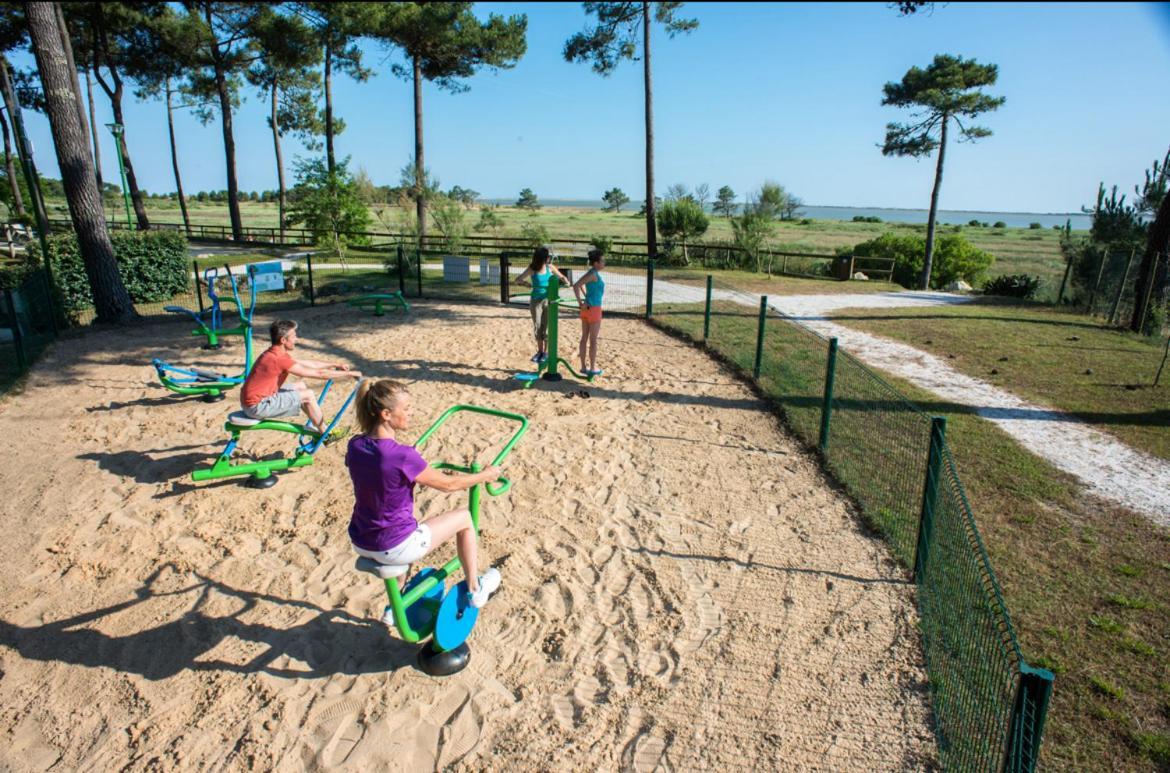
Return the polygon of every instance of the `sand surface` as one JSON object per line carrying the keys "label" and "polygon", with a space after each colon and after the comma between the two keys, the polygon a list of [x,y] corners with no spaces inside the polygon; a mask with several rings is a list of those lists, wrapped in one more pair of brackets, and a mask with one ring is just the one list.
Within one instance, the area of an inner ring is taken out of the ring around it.
{"label": "sand surface", "polygon": [[[210,463],[223,441],[222,421],[234,404],[173,397],[152,382],[151,355],[237,370],[241,344],[208,355],[175,322],[60,340],[32,372],[24,391],[0,402],[0,432],[10,446],[0,470],[0,561],[0,767],[7,769],[485,769],[675,769],[896,770],[933,767],[934,749],[912,587],[850,505],[745,387],[701,353],[633,319],[607,319],[602,336],[603,380],[589,386],[567,381],[523,391],[509,376],[533,352],[526,309],[419,302],[408,317],[375,318],[337,307],[298,311],[305,357],[345,359],[365,371],[413,382],[416,435],[452,403],[472,403],[525,413],[533,426],[504,466],[513,492],[485,500],[481,553],[505,578],[470,637],[471,667],[440,681],[413,668],[415,650],[379,623],[385,592],[367,575],[356,573],[345,529],[353,501],[340,447],[324,448],[312,466],[282,475],[276,488],[257,492],[231,480],[192,484],[190,469]],[[507,436],[506,424],[461,416],[424,449],[429,460],[488,460]],[[254,457],[291,451],[291,436],[254,432],[241,445]],[[419,496],[423,516],[464,505],[465,495]],[[576,342],[577,324],[563,325],[564,346]],[[339,406],[349,386],[339,384],[326,410]]]}

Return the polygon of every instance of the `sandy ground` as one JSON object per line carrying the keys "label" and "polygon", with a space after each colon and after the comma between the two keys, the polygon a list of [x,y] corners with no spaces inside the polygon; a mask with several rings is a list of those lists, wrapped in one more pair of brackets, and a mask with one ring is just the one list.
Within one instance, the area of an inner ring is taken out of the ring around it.
{"label": "sandy ground", "polygon": [[[0,558],[6,567],[0,586],[0,767],[13,770],[207,767],[217,769],[688,769],[736,766],[793,770],[933,768],[934,749],[913,595],[883,544],[747,389],[702,354],[634,320],[607,319],[602,339],[605,378],[593,386],[564,381],[523,392],[509,374],[532,353],[526,310],[420,302],[408,317],[369,318],[339,307],[301,311],[304,356],[346,359],[367,372],[412,381],[418,434],[447,406],[465,401],[525,413],[533,426],[505,465],[513,492],[485,500],[481,553],[504,574],[503,588],[484,610],[471,637],[472,665],[459,675],[438,681],[413,668],[415,650],[381,626],[382,588],[355,570],[345,530],[352,499],[340,448],[324,448],[313,466],[283,475],[275,488],[255,492],[232,480],[193,485],[187,474],[215,457],[231,404],[176,398],[152,383],[151,355],[235,369],[241,345],[208,356],[174,323],[61,340],[35,368],[24,391],[0,403],[0,431],[14,451],[0,468]],[[475,417],[447,427],[424,451],[431,460],[487,460],[507,435],[503,424]],[[257,434],[244,438],[247,452],[259,456],[291,451],[289,438]],[[463,505],[462,496],[421,495],[423,515]],[[335,410],[347,392],[341,384],[325,405]],[[567,323],[561,340],[576,339],[576,323]]]}

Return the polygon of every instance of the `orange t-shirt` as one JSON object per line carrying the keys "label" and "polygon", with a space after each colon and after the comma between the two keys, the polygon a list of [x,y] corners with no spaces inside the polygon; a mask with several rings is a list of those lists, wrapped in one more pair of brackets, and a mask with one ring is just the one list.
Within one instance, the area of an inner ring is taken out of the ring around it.
{"label": "orange t-shirt", "polygon": [[288,371],[296,361],[280,346],[274,345],[261,354],[254,364],[250,373],[241,390],[241,405],[245,407],[253,406],[277,392],[288,376]]}

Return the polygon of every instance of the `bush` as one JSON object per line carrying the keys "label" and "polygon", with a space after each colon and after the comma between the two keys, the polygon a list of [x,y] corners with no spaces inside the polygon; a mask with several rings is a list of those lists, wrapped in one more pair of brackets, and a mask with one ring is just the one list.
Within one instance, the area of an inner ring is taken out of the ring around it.
{"label": "bush", "polygon": [[1040,285],[1040,278],[1024,274],[1016,275],[1001,275],[987,282],[983,288],[984,294],[1025,299],[1030,299],[1034,297]]}
{"label": "bush", "polygon": [[808,218],[804,218],[799,221],[799,225],[803,226],[807,226],[812,225],[814,221]]}
{"label": "bush", "polygon": [[1037,230],[1042,228],[1042,224],[1038,222],[1031,222],[1029,225],[1029,229],[1033,230]]}
{"label": "bush", "polygon": [[977,220],[973,219],[968,222],[967,225],[973,227],[981,227],[982,223]]}
{"label": "bush", "polygon": [[993,228],[1002,229],[1008,227],[1004,221],[997,221],[993,224]]}
{"label": "bush", "polygon": [[883,221],[880,217],[872,216],[865,216],[857,215],[852,218],[852,222],[875,223],[882,223]]}
{"label": "bush", "polygon": [[612,250],[613,238],[603,235],[594,235],[589,238],[589,242],[591,246],[601,251],[603,254],[608,255]]}
{"label": "bush", "polygon": [[[142,232],[114,231],[110,235],[121,278],[135,303],[156,303],[170,300],[174,296],[188,291],[191,284],[186,237],[178,231],[154,231]],[[81,311],[92,306],[92,295],[76,236],[71,232],[51,235],[48,240],[52,272],[61,306],[67,314],[74,317]],[[29,246],[30,258],[40,263],[40,244],[32,241]]]}
{"label": "bush", "polygon": [[[972,283],[995,261],[992,255],[973,246],[961,235],[949,234],[938,237],[935,244],[931,284],[932,288],[941,288],[959,279]],[[925,256],[925,238],[917,235],[897,235],[892,232],[886,232],[877,238],[857,245],[851,250],[844,248],[838,252],[859,257],[879,257],[894,259],[893,280],[908,288],[917,287]]]}
{"label": "bush", "polygon": [[682,247],[682,265],[689,264],[688,243],[706,232],[709,226],[709,219],[698,203],[688,198],[666,202],[657,212],[657,224],[660,232],[668,241],[677,238]]}
{"label": "bush", "polygon": [[535,220],[531,220],[523,225],[520,232],[520,239],[524,242],[526,246],[534,249],[542,245],[546,244],[551,240],[551,236],[547,228]]}

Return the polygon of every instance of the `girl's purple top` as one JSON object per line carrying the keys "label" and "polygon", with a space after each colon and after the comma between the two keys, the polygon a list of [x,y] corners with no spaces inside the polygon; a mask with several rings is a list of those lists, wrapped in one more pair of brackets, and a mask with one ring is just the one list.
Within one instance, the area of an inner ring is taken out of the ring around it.
{"label": "girl's purple top", "polygon": [[414,447],[400,444],[392,439],[377,439],[359,434],[349,441],[345,459],[353,483],[355,504],[349,528],[349,535],[354,545],[365,550],[378,551],[388,550],[402,543],[419,526],[414,516],[413,493],[416,478],[427,467],[427,463]]}

